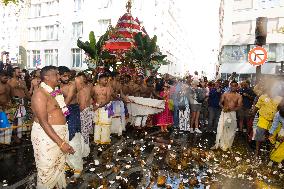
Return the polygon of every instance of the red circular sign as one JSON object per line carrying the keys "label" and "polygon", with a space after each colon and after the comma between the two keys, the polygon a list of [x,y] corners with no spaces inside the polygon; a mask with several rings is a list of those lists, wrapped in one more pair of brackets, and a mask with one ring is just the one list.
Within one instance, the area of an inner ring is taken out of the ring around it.
{"label": "red circular sign", "polygon": [[266,49],[265,49],[262,47],[258,46],[256,47],[251,50],[250,51],[248,55],[248,59],[250,63],[251,64],[256,66],[263,65],[267,60],[267,53]]}

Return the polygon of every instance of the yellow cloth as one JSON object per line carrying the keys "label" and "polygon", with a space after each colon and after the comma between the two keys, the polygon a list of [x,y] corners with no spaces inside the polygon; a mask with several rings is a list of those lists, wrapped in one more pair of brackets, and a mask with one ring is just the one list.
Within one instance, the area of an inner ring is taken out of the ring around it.
{"label": "yellow cloth", "polygon": [[281,144],[278,142],[276,142],[275,149],[271,152],[270,157],[271,160],[275,162],[280,163],[284,160],[284,142],[281,143]]}
{"label": "yellow cloth", "polygon": [[95,124],[94,135],[94,141],[98,144],[108,144],[111,142],[110,137],[111,132],[110,129],[112,121],[112,117],[108,117],[108,110],[105,110],[105,107],[101,108],[100,108],[95,111],[94,120]]}
{"label": "yellow cloth", "polygon": [[277,108],[282,99],[283,98],[278,96],[272,99],[266,95],[262,95],[259,99],[256,105],[256,106],[259,110],[259,115],[260,115],[259,119],[258,124],[259,127],[267,130],[271,127],[272,121],[277,111]]}
{"label": "yellow cloth", "polygon": [[[34,122],[32,127],[31,138],[33,146],[34,151],[34,155],[37,169],[37,189],[50,189],[55,187],[58,189],[66,188],[66,183],[65,174],[64,168],[66,160],[66,155],[62,152],[60,148],[45,132],[42,128],[39,123]],[[52,127],[57,134],[60,138],[67,142],[68,140],[68,129],[67,125],[53,125]]]}

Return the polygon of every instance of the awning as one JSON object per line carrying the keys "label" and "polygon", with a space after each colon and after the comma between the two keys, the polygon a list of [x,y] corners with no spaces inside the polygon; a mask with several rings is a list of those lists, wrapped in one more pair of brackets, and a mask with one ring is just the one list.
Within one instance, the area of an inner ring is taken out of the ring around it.
{"label": "awning", "polygon": [[[251,65],[252,64],[246,63],[225,63],[220,66],[221,73],[231,73],[235,72],[238,74],[249,74],[256,73],[256,67]],[[261,73],[266,74],[276,74],[275,69],[277,65],[280,65],[280,63],[267,63],[263,65],[262,65],[261,69]]]}
{"label": "awning", "polygon": [[[236,35],[230,38],[230,40],[224,42],[224,45],[245,45],[249,44],[253,45],[255,41],[255,35],[253,34],[249,34],[251,35]],[[274,34],[268,34],[267,37],[266,42],[267,44],[280,43],[284,43],[284,34],[276,33],[272,33]]]}

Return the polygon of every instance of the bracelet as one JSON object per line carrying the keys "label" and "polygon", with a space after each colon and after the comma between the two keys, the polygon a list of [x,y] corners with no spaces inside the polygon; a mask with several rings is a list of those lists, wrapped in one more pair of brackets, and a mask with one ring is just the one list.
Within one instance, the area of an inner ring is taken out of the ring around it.
{"label": "bracelet", "polygon": [[67,143],[65,142],[64,140],[60,146],[60,149],[62,149],[63,145]]}

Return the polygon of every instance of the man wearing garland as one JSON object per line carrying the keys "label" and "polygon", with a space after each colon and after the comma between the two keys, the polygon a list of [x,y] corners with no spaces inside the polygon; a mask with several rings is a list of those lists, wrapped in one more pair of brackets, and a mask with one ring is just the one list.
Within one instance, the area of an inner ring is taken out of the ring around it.
{"label": "man wearing garland", "polygon": [[108,84],[108,75],[105,73],[99,73],[98,76],[98,84],[93,87],[92,91],[92,95],[95,102],[94,105],[95,116],[94,117],[95,127],[94,136],[94,140],[96,144],[110,144],[111,141],[110,136],[110,129],[112,121],[113,112],[113,108],[111,102],[110,104],[111,98],[111,88]]}
{"label": "man wearing garland", "polygon": [[75,177],[80,175],[82,170],[83,170],[82,147],[82,143],[84,142],[83,138],[81,134],[81,128],[80,109],[79,105],[77,101],[77,91],[76,86],[74,81],[70,81],[71,76],[71,72],[70,69],[64,66],[60,66],[58,69],[60,77],[60,83],[61,81],[60,88],[65,98],[65,102],[69,110],[70,114],[67,118],[68,127],[69,133],[69,137],[70,145],[75,149],[76,153],[73,155],[69,155],[67,158],[67,162],[70,167],[70,168],[74,169],[74,175]]}
{"label": "man wearing garland", "polygon": [[64,97],[60,91],[55,89],[57,88],[59,79],[57,67],[52,66],[47,66],[42,69],[40,74],[41,76],[42,82],[39,89],[34,92],[31,102],[32,109],[34,114],[34,122],[32,127],[31,138],[33,146],[37,170],[37,189],[48,189],[56,187],[58,189],[66,188],[66,183],[64,171],[64,165],[66,161],[66,154],[74,154],[74,150],[68,143],[68,129],[65,117],[68,113],[68,110],[64,101]]}

